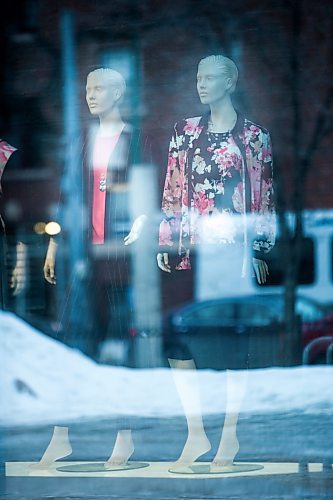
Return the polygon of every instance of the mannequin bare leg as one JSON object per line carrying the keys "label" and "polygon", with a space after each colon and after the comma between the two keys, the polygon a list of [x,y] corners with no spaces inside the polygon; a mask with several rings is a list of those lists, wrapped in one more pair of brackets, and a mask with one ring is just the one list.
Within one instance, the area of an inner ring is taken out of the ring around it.
{"label": "mannequin bare leg", "polygon": [[68,432],[68,427],[63,427],[55,426],[51,440],[42,457],[38,464],[34,464],[35,466],[40,467],[47,467],[56,461],[69,455],[72,453],[72,449],[71,445],[69,441]]}
{"label": "mannequin bare leg", "polygon": [[202,415],[198,379],[195,364],[193,360],[179,360],[169,359],[169,363],[172,370],[173,377],[184,411],[187,422],[188,430],[188,436],[182,452],[176,463],[185,464],[189,464],[193,462],[199,457],[211,449],[211,445],[204,429]]}
{"label": "mannequin bare leg", "polygon": [[116,441],[111,455],[105,464],[105,468],[111,468],[114,466],[126,465],[130,457],[134,451],[134,447],[132,439],[131,430],[119,430],[117,436]]}
{"label": "mannequin bare leg", "polygon": [[220,467],[232,465],[235,457],[239,450],[239,443],[237,437],[236,431],[239,414],[246,388],[248,375],[247,371],[235,371],[227,370],[227,398],[225,419],[220,442],[216,455],[212,463],[212,467]]}

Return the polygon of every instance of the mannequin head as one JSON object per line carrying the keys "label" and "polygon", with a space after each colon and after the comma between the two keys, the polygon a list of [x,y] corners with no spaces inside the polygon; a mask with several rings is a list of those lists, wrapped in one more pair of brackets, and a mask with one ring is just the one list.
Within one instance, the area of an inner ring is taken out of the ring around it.
{"label": "mannequin head", "polygon": [[117,106],[125,93],[126,87],[125,81],[121,74],[116,71],[109,68],[99,68],[89,73],[87,77],[86,92],[86,100],[91,114],[97,116],[105,116]]}
{"label": "mannequin head", "polygon": [[232,94],[235,90],[238,78],[238,70],[234,62],[230,59],[221,55],[211,55],[201,60],[198,65],[197,82],[197,88],[201,102],[204,104],[213,104]]}

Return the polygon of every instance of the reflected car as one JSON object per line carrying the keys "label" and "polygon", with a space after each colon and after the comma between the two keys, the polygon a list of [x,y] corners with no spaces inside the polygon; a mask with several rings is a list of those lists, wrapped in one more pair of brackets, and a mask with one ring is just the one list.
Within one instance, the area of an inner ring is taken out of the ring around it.
{"label": "reflected car", "polygon": [[[188,359],[193,357],[198,368],[224,369],[229,368],[258,368],[285,364],[286,354],[286,344],[284,314],[284,297],[280,294],[258,294],[258,295],[231,297],[191,303],[173,310],[164,317],[163,333],[164,353],[166,357],[176,359]],[[330,310],[326,307],[305,296],[298,296],[296,302],[296,314],[299,320],[298,357],[300,363],[303,349],[314,339],[325,336],[333,336],[333,316]],[[323,344],[310,352],[308,363],[314,363],[325,362],[327,345]]]}

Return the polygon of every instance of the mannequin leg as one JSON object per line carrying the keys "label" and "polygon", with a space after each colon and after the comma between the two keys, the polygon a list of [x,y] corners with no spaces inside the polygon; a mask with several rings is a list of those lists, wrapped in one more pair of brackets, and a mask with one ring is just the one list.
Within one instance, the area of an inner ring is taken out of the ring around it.
{"label": "mannequin leg", "polygon": [[193,360],[179,360],[169,359],[169,363],[172,370],[173,377],[184,411],[187,422],[188,430],[188,435],[187,440],[177,463],[188,464],[194,462],[197,458],[210,450],[211,446],[204,429],[202,415],[198,379],[195,364]]}
{"label": "mannequin leg", "polygon": [[235,457],[239,450],[239,444],[236,432],[237,424],[240,410],[246,390],[248,374],[247,371],[235,371],[227,370],[227,397],[225,418],[220,443],[215,457],[211,465],[218,467],[232,465]]}
{"label": "mannequin leg", "polygon": [[54,462],[71,454],[73,450],[69,441],[68,432],[68,427],[63,427],[55,426],[51,440],[42,457],[37,466],[41,466],[46,467],[50,465]]}
{"label": "mannequin leg", "polygon": [[117,436],[116,441],[111,455],[105,464],[106,468],[114,466],[125,465],[127,464],[128,460],[134,451],[134,446],[132,438],[131,430],[119,430]]}

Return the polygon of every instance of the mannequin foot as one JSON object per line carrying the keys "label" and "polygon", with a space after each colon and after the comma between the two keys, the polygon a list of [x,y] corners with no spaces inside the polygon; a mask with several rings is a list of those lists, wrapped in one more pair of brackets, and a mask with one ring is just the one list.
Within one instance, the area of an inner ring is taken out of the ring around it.
{"label": "mannequin foot", "polygon": [[130,457],[134,451],[134,445],[132,439],[131,430],[122,430],[118,432],[115,444],[112,453],[110,457],[105,464],[105,468],[113,468],[111,467],[126,465]]}
{"label": "mannequin foot", "polygon": [[182,452],[175,464],[183,465],[190,464],[196,461],[199,457],[207,452],[211,449],[211,445],[205,433],[201,431],[196,434],[189,435],[186,442]]}
{"label": "mannequin foot", "polygon": [[232,465],[240,447],[236,434],[233,435],[223,436],[217,453],[214,459],[211,464],[211,468],[217,467],[215,468],[230,466]]}
{"label": "mannequin foot", "polygon": [[71,454],[72,452],[72,448],[69,441],[68,432],[68,427],[63,427],[55,426],[51,440],[42,457],[38,464],[34,464],[34,466],[39,467],[47,467],[54,462]]}

